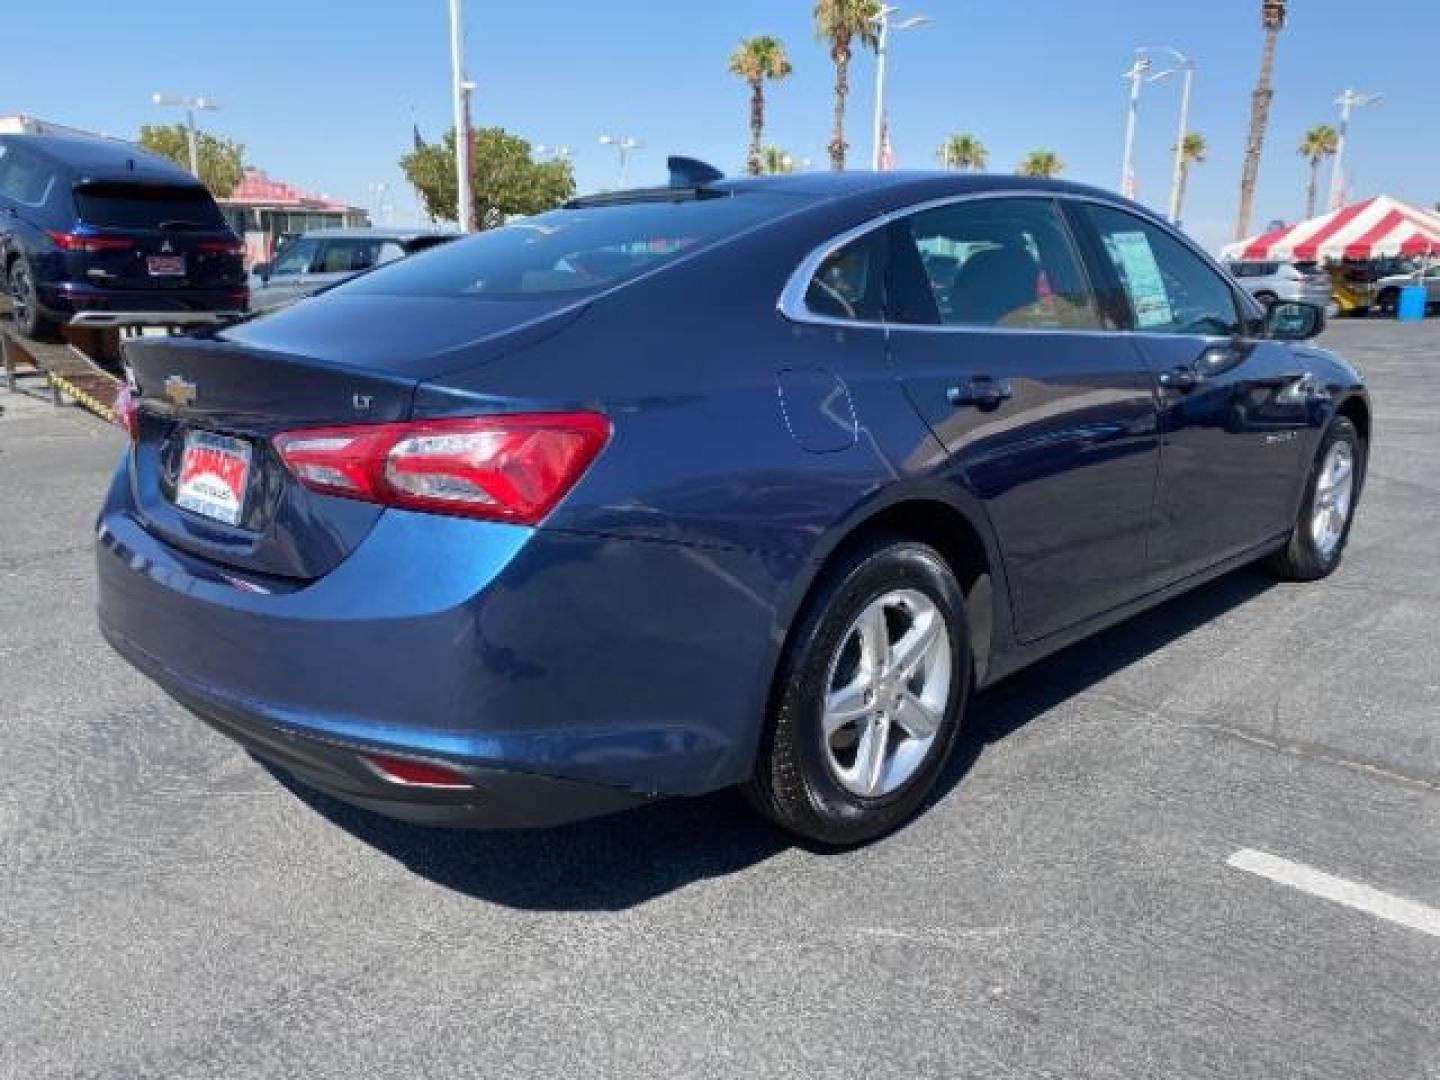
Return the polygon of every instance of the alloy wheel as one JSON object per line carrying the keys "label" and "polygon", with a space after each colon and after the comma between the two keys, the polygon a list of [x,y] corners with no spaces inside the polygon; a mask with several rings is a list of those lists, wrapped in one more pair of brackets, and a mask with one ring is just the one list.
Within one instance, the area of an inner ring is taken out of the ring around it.
{"label": "alloy wheel", "polygon": [[1353,447],[1349,442],[1342,440],[1333,443],[1326,454],[1315,486],[1310,527],[1312,539],[1319,554],[1327,561],[1332,558],[1341,543],[1352,507],[1355,479],[1355,456]]}
{"label": "alloy wheel", "polygon": [[854,795],[875,799],[895,792],[917,773],[929,755],[950,704],[952,653],[950,630],[939,607],[924,592],[902,588],[884,594],[867,605],[844,634],[829,667],[822,728],[826,764],[839,784]]}

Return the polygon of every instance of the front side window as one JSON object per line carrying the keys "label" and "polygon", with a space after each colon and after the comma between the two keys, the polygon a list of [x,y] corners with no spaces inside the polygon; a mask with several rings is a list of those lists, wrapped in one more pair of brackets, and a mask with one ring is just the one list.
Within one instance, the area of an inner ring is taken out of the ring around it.
{"label": "front side window", "polygon": [[319,246],[317,242],[312,240],[297,240],[286,245],[274,263],[272,270],[273,275],[297,275],[310,272]]}
{"label": "front side window", "polygon": [[887,312],[895,322],[1044,330],[1099,329],[1102,323],[1065,225],[1053,201],[1033,198],[994,198],[960,202],[903,218],[892,226]]}
{"label": "front side window", "polygon": [[1233,336],[1241,332],[1236,299],[1227,282],[1198,255],[1166,231],[1127,212],[1101,205],[1085,205],[1083,210],[1100,235],[1103,246],[1130,302],[1137,331],[1158,334],[1216,336]]}
{"label": "front side window", "polygon": [[380,245],[378,241],[364,240],[333,240],[326,243],[316,272],[325,274],[334,273],[357,273],[371,268],[376,265]]}

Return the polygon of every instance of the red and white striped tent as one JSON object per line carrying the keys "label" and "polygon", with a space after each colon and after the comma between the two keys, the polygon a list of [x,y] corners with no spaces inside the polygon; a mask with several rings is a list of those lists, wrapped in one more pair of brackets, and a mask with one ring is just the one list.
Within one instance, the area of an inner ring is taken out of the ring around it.
{"label": "red and white striped tent", "polygon": [[1346,259],[1364,260],[1387,257],[1440,255],[1440,214],[1416,208],[1386,196],[1377,196],[1301,223],[1277,229],[1227,246],[1222,252],[1226,260],[1315,261]]}

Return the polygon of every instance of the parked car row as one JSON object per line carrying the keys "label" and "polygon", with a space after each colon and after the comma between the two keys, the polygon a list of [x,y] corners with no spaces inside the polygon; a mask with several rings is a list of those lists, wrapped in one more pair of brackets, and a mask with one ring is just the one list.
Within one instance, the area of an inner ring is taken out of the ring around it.
{"label": "parked car row", "polygon": [[1374,312],[1389,316],[1397,314],[1402,289],[1408,286],[1422,285],[1427,289],[1429,309],[1440,307],[1440,264],[1428,267],[1407,265],[1406,260],[1383,260],[1376,263],[1347,264],[1326,269],[1311,261],[1246,260],[1230,262],[1228,268],[1246,290],[1266,307],[1282,302],[1303,302],[1327,307],[1333,314],[1362,315]]}
{"label": "parked car row", "polygon": [[0,134],[0,282],[11,297],[16,328],[33,338],[53,337],[62,326],[95,327],[139,326],[194,327],[226,323],[247,311],[279,306],[365,271],[452,238],[456,235],[412,230],[350,230],[303,235],[286,246],[272,264],[261,264],[253,289],[243,264],[244,246],[226,222],[209,191],[188,172],[127,142],[81,134]]}

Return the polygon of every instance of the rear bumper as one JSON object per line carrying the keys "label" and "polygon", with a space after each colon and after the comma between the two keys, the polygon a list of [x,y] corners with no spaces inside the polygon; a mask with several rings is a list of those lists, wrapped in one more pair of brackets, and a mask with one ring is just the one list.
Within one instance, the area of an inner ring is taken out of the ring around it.
{"label": "rear bumper", "polygon": [[[714,550],[698,553],[680,545],[584,536],[391,510],[333,571],[309,583],[255,580],[172,548],[147,532],[135,513],[127,464],[118,473],[97,531],[99,620],[106,637],[120,653],[201,718],[324,791],[397,817],[482,824],[545,823],[603,811],[657,796],[699,794],[740,782],[752,766],[780,636],[773,597],[783,595],[794,567],[774,558]],[[355,755],[358,749],[432,761],[477,777],[476,794],[416,791],[379,781]]]}
{"label": "rear bumper", "polygon": [[37,290],[40,308],[53,318],[79,327],[106,328],[125,326],[160,326],[183,327],[214,325],[239,317],[248,309],[248,290],[243,287],[220,289],[133,290],[100,288],[80,283],[66,282],[53,285],[40,285]]}
{"label": "rear bumper", "polygon": [[432,761],[471,780],[471,789],[436,789],[392,783],[381,778],[363,759],[367,745],[301,733],[251,716],[231,705],[205,698],[134,644],[102,627],[108,641],[119,653],[207,725],[236,742],[259,759],[286,772],[306,786],[341,801],[395,819],[419,825],[474,828],[529,828],[553,826],[621,811],[650,801],[650,797],[615,787],[426,756],[415,759]]}

